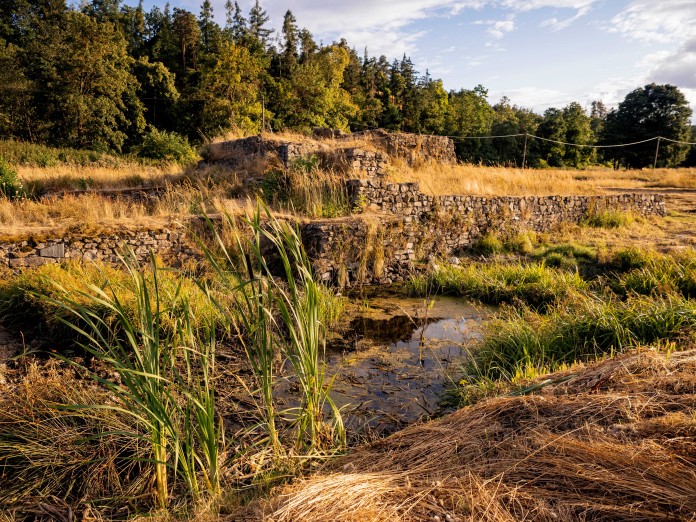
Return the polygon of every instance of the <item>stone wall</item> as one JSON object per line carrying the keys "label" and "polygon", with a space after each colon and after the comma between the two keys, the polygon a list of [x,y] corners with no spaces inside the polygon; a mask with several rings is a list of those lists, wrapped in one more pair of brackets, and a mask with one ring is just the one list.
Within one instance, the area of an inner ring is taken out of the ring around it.
{"label": "stone wall", "polygon": [[419,217],[424,214],[436,212],[455,212],[474,222],[488,221],[491,217],[502,216],[508,220],[523,222],[527,228],[538,230],[546,230],[551,226],[560,222],[578,222],[590,212],[611,209],[633,212],[643,216],[654,215],[665,216],[664,196],[659,194],[627,194],[599,196],[535,196],[517,197],[505,196],[493,197],[458,195],[432,196],[420,192],[418,183],[389,183],[379,180],[349,180],[348,188],[353,208],[375,212]]}
{"label": "stone wall", "polygon": [[422,194],[414,183],[389,184],[374,180],[352,180],[349,185],[355,207],[369,208],[378,212],[337,220],[316,221],[303,227],[303,240],[317,273],[324,281],[341,286],[366,283],[389,283],[409,276],[417,263],[433,258],[447,258],[474,244],[480,237],[490,231],[505,235],[525,230],[544,232],[563,222],[578,223],[592,213],[607,210],[629,211],[644,216],[663,216],[665,212],[664,196],[659,194],[629,194],[602,196],[531,196],[527,197],[431,196]]}
{"label": "stone wall", "polygon": [[389,156],[404,159],[409,165],[414,166],[429,161],[437,161],[443,163],[456,163],[456,157],[454,143],[452,139],[442,136],[425,135],[406,133],[390,133],[380,129],[352,134],[351,137],[365,136],[386,152]]}
{"label": "stone wall", "polygon": [[5,266],[11,269],[19,269],[75,259],[88,260],[96,260],[113,263],[119,262],[119,253],[123,253],[130,247],[140,261],[146,261],[151,251],[170,261],[175,265],[200,257],[187,236],[184,228],[170,229],[164,228],[159,230],[129,231],[99,236],[83,236],[48,238],[40,240],[28,239],[23,241],[0,243],[0,266]]}
{"label": "stone wall", "polygon": [[[275,154],[286,169],[296,159],[313,155],[319,156],[323,168],[338,170],[357,177],[385,177],[390,156],[403,159],[412,166],[429,160],[447,163],[455,163],[456,159],[453,141],[446,137],[387,132],[382,130],[377,130],[351,134],[343,134],[333,133],[330,146],[322,141],[316,142],[296,143],[265,139],[257,136],[209,145],[208,162],[224,162],[234,166],[245,158]],[[379,150],[369,150],[353,147],[341,147],[339,143],[357,139],[366,139]]]}

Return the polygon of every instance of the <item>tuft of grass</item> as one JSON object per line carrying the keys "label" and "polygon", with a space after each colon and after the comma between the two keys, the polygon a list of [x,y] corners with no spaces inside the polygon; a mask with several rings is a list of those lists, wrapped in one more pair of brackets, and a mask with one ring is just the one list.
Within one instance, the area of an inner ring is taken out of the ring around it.
{"label": "tuft of grass", "polygon": [[635,215],[629,212],[614,210],[602,210],[604,211],[591,212],[584,220],[584,224],[591,227],[598,228],[605,228],[614,229],[627,226],[636,221]]}
{"label": "tuft of grass", "polygon": [[617,254],[618,260],[617,265],[622,266],[632,266],[632,269],[620,273],[610,282],[612,289],[621,295],[639,294],[644,295],[662,295],[679,294],[687,298],[696,298],[696,253],[691,250],[672,255],[659,254],[654,252],[629,253],[629,259],[625,259],[626,252]]}
{"label": "tuft of grass", "polygon": [[494,234],[492,232],[488,232],[476,241],[474,245],[472,245],[472,249],[476,252],[483,255],[491,255],[502,252],[504,248],[503,242]]}
{"label": "tuft of grass", "polygon": [[536,309],[543,310],[556,303],[585,290],[588,285],[577,272],[570,272],[547,267],[542,263],[518,264],[498,263],[474,263],[464,266],[447,265],[429,274],[414,276],[407,285],[407,291],[414,295],[422,296],[432,294],[442,294],[475,299],[487,304],[495,305],[517,301],[522,302]]}

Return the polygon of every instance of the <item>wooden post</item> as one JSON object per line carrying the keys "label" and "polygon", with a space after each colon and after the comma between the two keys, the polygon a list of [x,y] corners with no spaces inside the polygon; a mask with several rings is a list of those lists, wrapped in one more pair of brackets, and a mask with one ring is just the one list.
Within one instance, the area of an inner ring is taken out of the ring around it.
{"label": "wooden post", "polygon": [[528,136],[527,132],[525,132],[524,139],[523,159],[522,164],[522,170],[524,170],[525,166],[526,159],[527,145],[527,140]]}
{"label": "wooden post", "polygon": [[654,160],[653,169],[654,170],[656,169],[656,165],[658,157],[660,142],[661,138],[662,137],[658,136],[657,140],[655,156]]}

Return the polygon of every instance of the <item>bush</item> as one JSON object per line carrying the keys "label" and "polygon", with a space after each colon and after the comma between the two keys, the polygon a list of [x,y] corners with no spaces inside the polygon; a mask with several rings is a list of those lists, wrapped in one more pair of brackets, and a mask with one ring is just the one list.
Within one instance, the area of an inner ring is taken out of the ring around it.
{"label": "bush", "polygon": [[187,138],[179,135],[173,132],[161,131],[153,127],[149,127],[139,151],[140,156],[148,158],[170,162],[183,163],[191,162],[196,160],[198,156],[190,145]]}
{"label": "bush", "polygon": [[0,156],[0,197],[4,197],[13,200],[21,197],[25,194],[23,188],[16,171],[10,167],[10,165]]}

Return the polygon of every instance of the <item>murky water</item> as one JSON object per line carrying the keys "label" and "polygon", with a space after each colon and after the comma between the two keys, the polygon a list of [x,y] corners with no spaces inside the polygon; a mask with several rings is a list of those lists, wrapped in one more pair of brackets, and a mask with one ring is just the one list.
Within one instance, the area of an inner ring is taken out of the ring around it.
{"label": "murky water", "polygon": [[442,413],[442,398],[449,384],[459,379],[474,341],[480,338],[480,325],[490,311],[456,299],[438,298],[428,301],[416,298],[398,298],[391,297],[370,300],[361,306],[341,339],[329,342],[327,375],[336,375],[331,395],[336,404],[343,407],[344,421],[353,432],[373,431],[377,432],[392,431],[425,417]]}

